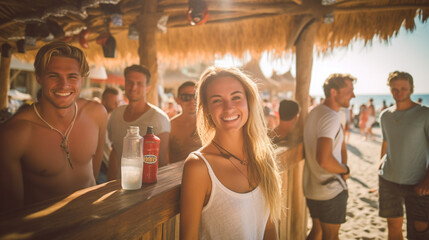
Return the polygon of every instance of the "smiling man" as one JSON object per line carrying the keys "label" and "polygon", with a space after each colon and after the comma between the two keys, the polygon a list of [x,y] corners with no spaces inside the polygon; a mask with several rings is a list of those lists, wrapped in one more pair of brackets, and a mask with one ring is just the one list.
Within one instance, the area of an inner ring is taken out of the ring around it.
{"label": "smiling man", "polygon": [[304,144],[306,157],[303,175],[303,188],[307,203],[313,222],[312,229],[307,239],[310,240],[322,239],[327,240],[333,240],[338,239],[338,235],[341,224],[345,222],[347,200],[348,198],[348,191],[345,181],[349,176],[349,169],[347,165],[347,152],[344,140],[343,128],[341,125],[339,111],[341,107],[348,108],[351,99],[355,97],[353,84],[357,80],[349,74],[331,74],[326,80],[323,87],[326,98],[324,102],[313,109],[307,118],[304,128]]}
{"label": "smiling man", "polygon": [[150,88],[150,81],[151,75],[148,69],[141,65],[133,65],[128,67],[124,70],[125,82],[125,94],[129,101],[128,105],[121,106],[115,109],[112,113],[107,126],[109,138],[112,143],[112,149],[109,160],[108,180],[117,179],[121,177],[121,160],[123,144],[123,139],[126,134],[128,126],[139,126],[141,136],[145,135],[148,126],[153,126],[154,134],[160,138],[159,163],[159,168],[167,164],[167,154],[169,141],[170,127],[170,122],[167,115],[160,109],[146,101],[146,95]]}
{"label": "smiling man", "polygon": [[407,219],[407,229],[408,239],[429,239],[429,162],[429,108],[413,102],[410,98],[414,88],[412,75],[405,72],[396,71],[389,74],[388,81],[388,85],[396,104],[388,108],[381,113],[380,120],[383,140],[382,144],[380,168],[379,169],[379,215],[387,219],[389,240],[394,239],[403,239],[402,233],[403,215],[403,203],[405,203]]}
{"label": "smiling man", "polygon": [[107,115],[103,106],[95,102],[79,99],[79,95],[83,79],[88,73],[88,66],[83,52],[79,49],[61,42],[54,42],[42,47],[37,54],[34,64],[37,82],[41,85],[41,93],[39,99],[34,105],[19,112],[12,118],[1,126],[0,131],[0,211],[11,210],[30,204],[51,198],[72,193],[77,190],[95,185],[95,178],[98,174],[102,156],[104,137],[107,121]]}

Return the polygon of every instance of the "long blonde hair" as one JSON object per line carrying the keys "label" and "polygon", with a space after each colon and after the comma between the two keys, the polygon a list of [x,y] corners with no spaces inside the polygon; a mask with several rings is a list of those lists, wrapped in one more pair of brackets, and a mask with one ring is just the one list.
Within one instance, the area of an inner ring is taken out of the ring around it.
{"label": "long blonde hair", "polygon": [[215,126],[208,113],[207,87],[211,81],[219,78],[228,76],[238,80],[244,88],[247,100],[249,116],[247,121],[243,127],[244,143],[244,148],[248,155],[248,161],[249,181],[259,183],[259,186],[264,194],[266,201],[270,210],[272,219],[277,221],[280,217],[281,209],[281,180],[279,174],[277,163],[276,164],[274,150],[270,140],[265,131],[267,128],[265,123],[261,99],[259,95],[256,83],[236,68],[210,67],[203,72],[197,85],[197,131],[204,145],[211,142],[215,135]]}

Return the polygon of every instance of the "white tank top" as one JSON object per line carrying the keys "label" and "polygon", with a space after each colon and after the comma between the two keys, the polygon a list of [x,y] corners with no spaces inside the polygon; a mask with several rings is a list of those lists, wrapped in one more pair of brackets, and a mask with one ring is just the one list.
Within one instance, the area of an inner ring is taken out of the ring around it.
{"label": "white tank top", "polygon": [[257,240],[263,239],[266,225],[269,215],[269,210],[266,206],[265,198],[259,187],[247,193],[239,193],[231,191],[221,183],[215,175],[210,165],[203,155],[199,152],[192,152],[204,161],[207,166],[212,184],[210,198],[207,204],[202,210],[199,232],[199,239],[204,240]]}

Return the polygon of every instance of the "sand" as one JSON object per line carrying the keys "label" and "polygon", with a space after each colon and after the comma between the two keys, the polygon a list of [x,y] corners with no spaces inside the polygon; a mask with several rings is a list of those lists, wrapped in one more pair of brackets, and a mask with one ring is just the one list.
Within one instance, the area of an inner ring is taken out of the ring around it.
{"label": "sand", "polygon": [[[361,239],[365,240],[374,239],[387,239],[387,224],[385,219],[378,216],[378,166],[380,158],[381,144],[381,129],[377,127],[373,129],[375,136],[375,140],[363,140],[356,129],[352,129],[349,140],[347,144],[348,154],[348,164],[351,170],[351,175],[348,181],[349,189],[349,197],[347,211],[346,223],[341,226],[340,233],[340,239]],[[406,227],[405,220],[403,226],[404,236],[406,236],[405,231]]]}
{"label": "sand", "polygon": [[[382,240],[387,239],[387,225],[386,220],[378,216],[378,173],[377,169],[379,163],[381,147],[381,129],[377,127],[373,129],[375,136],[375,140],[363,140],[356,129],[352,129],[349,140],[347,144],[348,154],[348,164],[351,170],[351,175],[347,182],[349,187],[349,196],[347,210],[346,223],[342,224],[340,231],[340,239],[345,240],[357,239],[368,240]],[[406,236],[406,226],[404,220],[403,228],[404,236]],[[308,227],[311,228],[311,219],[310,217]]]}

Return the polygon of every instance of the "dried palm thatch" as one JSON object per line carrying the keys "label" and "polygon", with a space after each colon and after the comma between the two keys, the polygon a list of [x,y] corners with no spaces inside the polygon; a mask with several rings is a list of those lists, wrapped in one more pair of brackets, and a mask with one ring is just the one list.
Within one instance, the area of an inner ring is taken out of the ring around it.
{"label": "dried palm thatch", "polygon": [[[138,47],[140,43],[127,37],[129,25],[135,22],[139,15],[150,17],[163,15],[167,16],[166,33],[156,32],[156,42],[153,47],[157,49],[158,61],[177,66],[204,60],[210,60],[228,53],[239,57],[246,53],[257,55],[267,50],[276,57],[287,51],[292,51],[301,30],[306,26],[304,21],[298,21],[303,18],[309,19],[307,23],[311,21],[328,21],[333,19],[332,23],[322,24],[318,31],[315,45],[318,52],[324,52],[340,46],[346,46],[356,39],[362,39],[368,44],[376,37],[383,41],[395,36],[402,26],[411,31],[415,28],[416,15],[424,23],[429,16],[429,0],[380,0],[376,1],[366,0],[338,0],[331,5],[322,5],[320,0],[233,0],[227,1],[205,0],[210,14],[209,21],[204,25],[190,26],[187,20],[188,0],[170,0],[156,1],[157,5],[156,9],[148,9],[146,4],[152,1],[126,0],[82,0],[79,4],[71,0],[59,1],[53,0],[42,0],[36,1],[24,0],[20,1],[0,1],[0,44],[7,42],[14,47],[16,40],[25,37],[25,23],[35,20],[41,22],[49,20],[56,21],[65,31],[67,36],[72,36],[73,45],[80,46],[76,34],[82,29],[88,28],[91,32],[89,39],[89,49],[84,49],[90,63],[103,64],[108,68],[118,69],[130,64],[139,62]],[[108,31],[115,37],[117,42],[117,56],[113,59],[104,58],[101,46],[95,43],[96,37]],[[111,24],[105,9],[106,4],[114,5],[123,15],[123,26],[117,28]],[[33,61],[36,50],[45,43],[39,40],[36,46],[31,48],[24,54],[14,54],[19,58],[30,62]],[[146,29],[140,29],[141,34],[145,34]]]}

